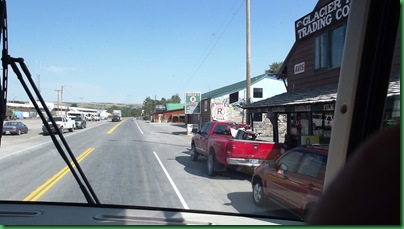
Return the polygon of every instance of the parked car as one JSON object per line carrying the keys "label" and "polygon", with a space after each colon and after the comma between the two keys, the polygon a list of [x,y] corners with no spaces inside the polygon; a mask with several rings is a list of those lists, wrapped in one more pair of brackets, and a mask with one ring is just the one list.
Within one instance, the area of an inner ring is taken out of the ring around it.
{"label": "parked car", "polygon": [[23,133],[28,133],[28,127],[23,123],[19,121],[9,121],[4,124],[2,133],[5,134],[15,134],[19,135]]}
{"label": "parked car", "polygon": [[82,129],[86,128],[86,125],[87,121],[85,120],[86,119],[80,116],[75,116],[77,117],[71,117],[71,119],[75,121],[75,127],[78,128]]}
{"label": "parked car", "polygon": [[255,205],[262,207],[271,202],[267,201],[270,199],[283,205],[295,212],[301,219],[305,219],[307,215],[316,204],[322,195],[328,151],[328,146],[300,146],[288,151],[277,160],[262,164],[255,169],[252,179],[252,195]]}
{"label": "parked car", "polygon": [[94,115],[93,120],[94,121],[100,121],[100,117],[97,113],[97,115]]}

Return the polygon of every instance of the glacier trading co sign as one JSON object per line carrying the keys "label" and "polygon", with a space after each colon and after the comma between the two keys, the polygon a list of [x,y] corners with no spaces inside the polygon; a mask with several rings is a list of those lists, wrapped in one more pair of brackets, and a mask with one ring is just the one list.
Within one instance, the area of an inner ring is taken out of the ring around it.
{"label": "glacier trading co sign", "polygon": [[309,35],[333,24],[343,19],[348,17],[350,9],[351,0],[334,0],[301,18],[295,22],[295,26],[296,40],[301,39]]}
{"label": "glacier trading co sign", "polygon": [[200,107],[201,97],[201,93],[187,92],[185,94],[185,114],[200,114]]}

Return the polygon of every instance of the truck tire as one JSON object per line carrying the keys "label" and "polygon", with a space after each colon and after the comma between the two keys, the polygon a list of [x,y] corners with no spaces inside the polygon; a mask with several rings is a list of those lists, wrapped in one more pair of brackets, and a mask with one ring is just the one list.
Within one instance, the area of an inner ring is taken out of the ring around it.
{"label": "truck tire", "polygon": [[207,171],[209,176],[215,176],[216,174],[215,167],[216,163],[216,159],[215,154],[214,152],[210,152],[207,159]]}
{"label": "truck tire", "polygon": [[74,131],[74,127],[70,128],[69,127],[69,132],[73,132]]}
{"label": "truck tire", "polygon": [[254,179],[253,184],[253,190],[252,195],[253,201],[256,206],[260,207],[264,206],[267,202],[267,198],[265,196],[263,189],[263,187],[261,179]]}
{"label": "truck tire", "polygon": [[199,155],[200,154],[196,151],[195,144],[191,144],[191,153],[190,151],[191,159],[192,161],[196,161],[198,159]]}
{"label": "truck tire", "polygon": [[61,135],[62,134],[64,133],[64,129],[62,125],[60,128]]}

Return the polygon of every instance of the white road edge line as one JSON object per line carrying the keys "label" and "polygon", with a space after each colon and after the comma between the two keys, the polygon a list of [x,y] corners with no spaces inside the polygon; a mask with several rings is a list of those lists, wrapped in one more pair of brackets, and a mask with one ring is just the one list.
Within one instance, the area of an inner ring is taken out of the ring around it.
{"label": "white road edge line", "polygon": [[144,134],[140,127],[136,121],[134,121],[138,128],[142,135],[143,134]]}
{"label": "white road edge line", "polygon": [[179,191],[176,185],[175,184],[167,171],[161,161],[156,153],[157,152],[153,152],[160,165],[161,166],[169,181],[177,195],[184,208],[185,209],[189,209],[188,205],[187,204]]}

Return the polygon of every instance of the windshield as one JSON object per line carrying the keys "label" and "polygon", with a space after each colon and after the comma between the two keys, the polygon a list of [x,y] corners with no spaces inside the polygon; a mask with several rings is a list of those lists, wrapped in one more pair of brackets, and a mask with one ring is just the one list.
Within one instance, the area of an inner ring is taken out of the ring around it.
{"label": "windshield", "polygon": [[[28,202],[83,203],[89,202],[49,135],[60,134],[65,138],[83,171],[100,204],[198,210],[304,221],[323,195],[329,145],[335,124],[337,94],[350,9],[350,1],[305,0],[257,1],[233,0],[222,1],[212,0],[136,0],[101,1],[97,0],[13,0],[7,2],[8,50],[13,57],[22,57],[32,74],[33,80],[56,123],[73,111],[81,115],[70,119],[83,122],[69,122],[51,130],[42,126],[41,113],[47,116],[43,106],[36,110],[14,72],[9,67],[7,116],[20,118],[29,129],[26,134],[18,136],[4,132],[0,150],[0,176],[3,186],[0,190],[0,200]],[[381,122],[382,127],[400,124],[400,52],[396,51],[393,57],[388,90]],[[230,122],[235,129],[244,129],[238,133],[220,122]],[[400,50],[400,37],[399,32],[395,49]]]}
{"label": "windshield", "polygon": [[[59,122],[63,121],[62,117],[53,117],[53,119],[55,122]],[[49,117],[47,121],[50,122],[51,122],[51,120]]]}

